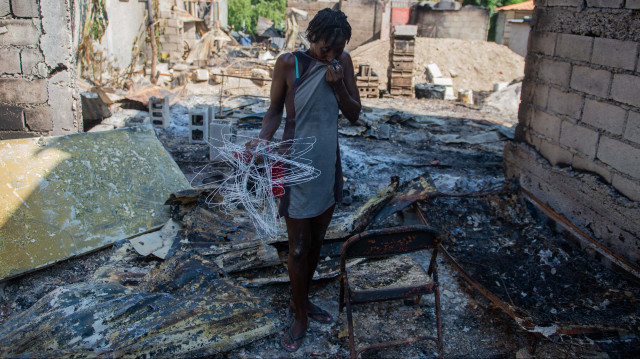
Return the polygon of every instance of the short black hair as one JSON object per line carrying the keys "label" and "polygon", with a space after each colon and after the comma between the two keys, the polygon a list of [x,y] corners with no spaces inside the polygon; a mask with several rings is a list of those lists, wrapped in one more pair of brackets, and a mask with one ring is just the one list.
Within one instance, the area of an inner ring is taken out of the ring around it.
{"label": "short black hair", "polygon": [[347,16],[342,11],[326,8],[319,11],[310,22],[306,30],[307,39],[311,42],[316,42],[322,40],[331,45],[342,35],[347,42],[351,39],[351,27],[347,20]]}

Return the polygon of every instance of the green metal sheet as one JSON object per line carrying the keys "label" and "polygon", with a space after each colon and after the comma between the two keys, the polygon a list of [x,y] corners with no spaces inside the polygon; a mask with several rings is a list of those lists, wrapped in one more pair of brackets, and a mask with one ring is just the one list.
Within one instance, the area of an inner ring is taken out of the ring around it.
{"label": "green metal sheet", "polygon": [[109,245],[115,241],[135,235],[163,225],[169,217],[168,208],[164,203],[171,193],[190,188],[188,181],[158,140],[150,125],[96,133],[86,133],[57,137],[0,141],[0,280],[4,279]]}

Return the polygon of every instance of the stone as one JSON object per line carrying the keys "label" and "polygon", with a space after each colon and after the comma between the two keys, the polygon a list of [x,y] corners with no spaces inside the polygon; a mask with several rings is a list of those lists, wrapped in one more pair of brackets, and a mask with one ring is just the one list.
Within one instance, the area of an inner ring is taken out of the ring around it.
{"label": "stone", "polygon": [[586,99],[583,114],[581,121],[586,124],[611,133],[615,135],[622,135],[624,128],[624,124],[626,116],[626,111],[620,107],[611,104],[590,99]]}
{"label": "stone", "polygon": [[39,49],[23,49],[20,54],[21,65],[22,73],[26,75],[36,75],[41,76],[40,69],[38,65],[44,61],[42,54]]}
{"label": "stone", "polygon": [[24,79],[7,79],[9,78],[0,80],[0,102],[9,103],[38,104],[46,103],[48,97],[47,90],[47,82],[42,79],[35,79],[31,81]]}
{"label": "stone", "polygon": [[419,99],[423,98],[434,99],[444,99],[445,97],[446,87],[441,85],[437,85],[426,83],[415,84],[415,96]]}
{"label": "stone", "polygon": [[628,118],[624,135],[624,138],[637,144],[640,144],[640,113],[632,111],[629,111]]}
{"label": "stone", "polygon": [[634,70],[638,53],[638,43],[631,41],[623,41],[614,39],[602,38],[595,38],[594,40],[593,53],[591,63],[607,66],[629,70]]}
{"label": "stone", "polygon": [[17,74],[21,73],[20,58],[20,50],[16,48],[8,48],[0,50],[0,73],[5,74]]}
{"label": "stone", "polygon": [[20,131],[24,129],[23,116],[23,110],[21,107],[13,106],[8,106],[0,105],[0,130],[20,130]]}
{"label": "stone", "polygon": [[640,90],[640,76],[636,76],[628,74],[614,74],[611,90],[611,98],[617,101],[638,107],[640,107]]}
{"label": "stone", "polygon": [[573,60],[583,61],[588,62],[590,59],[593,40],[593,37],[568,34],[559,34],[556,47],[556,56],[563,57]]}
{"label": "stone", "polygon": [[616,139],[605,136],[601,136],[598,148],[597,155],[598,159],[614,168],[620,172],[636,178],[640,178],[640,166],[637,165],[640,163],[640,149],[634,147]]}
{"label": "stone", "polygon": [[[41,33],[37,22],[35,21],[23,19],[11,19],[7,20],[0,20],[0,27],[5,27],[7,31],[1,34],[0,35],[0,46],[37,46],[38,44]],[[55,44],[59,47],[59,42]]]}
{"label": "stone", "polygon": [[573,65],[570,85],[573,89],[604,98],[608,97],[609,86],[611,81],[612,75],[610,71],[599,69],[594,69],[589,67]]}
{"label": "stone", "polygon": [[81,98],[82,108],[82,114],[83,120],[101,120],[111,116],[111,112],[108,105],[103,102],[98,93],[92,92],[86,92],[80,94]]}
{"label": "stone", "polygon": [[38,1],[34,0],[11,0],[13,15],[20,18],[32,18],[39,17],[39,10]]}
{"label": "stone", "polygon": [[580,153],[585,155],[589,158],[594,158],[595,156],[599,137],[597,132],[582,126],[574,124],[569,121],[562,121],[561,130],[560,143]]}
{"label": "stone", "polygon": [[25,112],[25,122],[27,127],[32,131],[51,131],[53,128],[53,113],[52,109],[48,106],[38,106],[38,107],[26,109]]}

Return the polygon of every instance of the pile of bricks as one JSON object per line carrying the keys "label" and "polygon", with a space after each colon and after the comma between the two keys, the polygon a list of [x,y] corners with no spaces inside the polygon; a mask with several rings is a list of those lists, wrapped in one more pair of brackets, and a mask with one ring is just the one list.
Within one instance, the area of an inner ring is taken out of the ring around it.
{"label": "pile of bricks", "polygon": [[413,96],[413,73],[415,49],[415,39],[417,32],[417,26],[413,25],[395,25],[394,32],[391,42],[390,55],[390,64],[388,73],[389,79],[389,94],[393,96],[399,95],[402,96]]}
{"label": "pile of bricks", "polygon": [[379,82],[378,76],[372,71],[370,65],[361,64],[359,67],[359,72],[355,75],[356,80],[356,84],[358,88],[361,98],[367,97],[374,98],[378,97],[379,92],[378,88]]}

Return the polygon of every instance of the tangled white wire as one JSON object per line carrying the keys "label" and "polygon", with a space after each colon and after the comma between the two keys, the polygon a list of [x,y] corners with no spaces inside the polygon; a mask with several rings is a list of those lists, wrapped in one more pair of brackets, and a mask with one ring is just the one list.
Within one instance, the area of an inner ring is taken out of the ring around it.
{"label": "tangled white wire", "polygon": [[[254,138],[239,136],[239,144],[231,142],[230,135],[225,135],[221,143],[211,144],[219,151],[219,160],[224,161],[233,169],[228,177],[216,182],[219,186],[207,199],[207,203],[211,206],[220,206],[229,213],[237,208],[245,208],[255,228],[269,238],[275,238],[279,227],[278,211],[275,199],[276,195],[284,193],[284,186],[294,185],[306,182],[318,177],[321,172],[312,166],[311,161],[301,157],[311,150],[315,142],[315,137],[298,139],[279,142],[260,142],[252,153],[247,152],[244,144]],[[213,199],[217,193],[221,195],[223,201],[217,202]]]}

